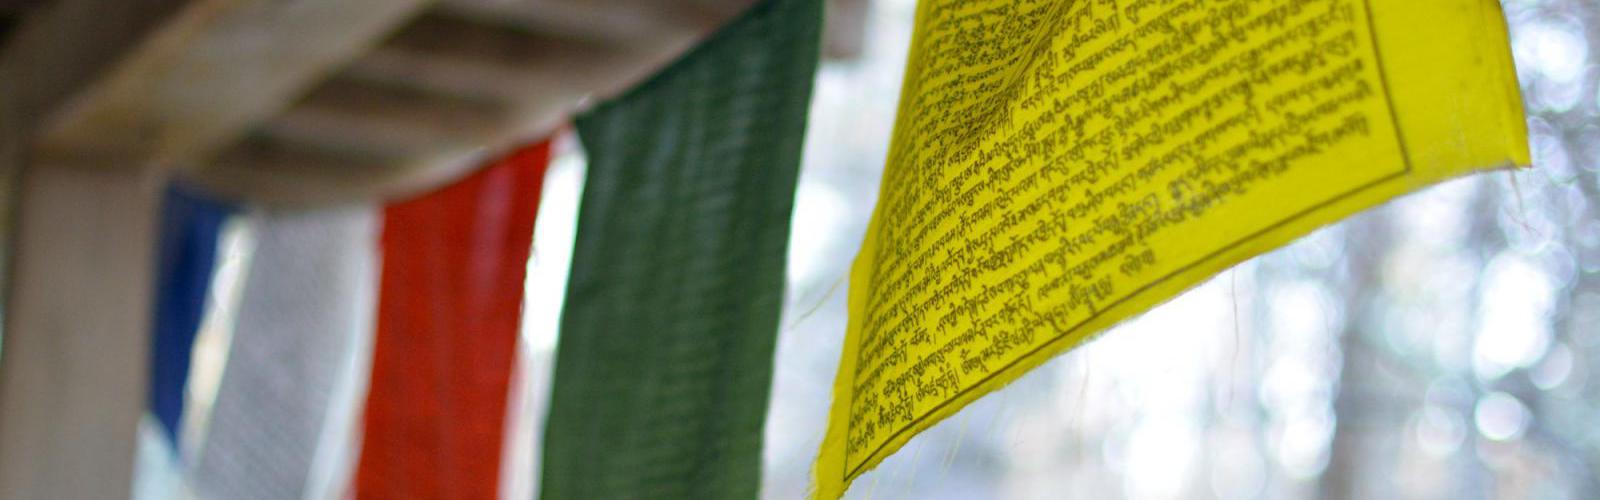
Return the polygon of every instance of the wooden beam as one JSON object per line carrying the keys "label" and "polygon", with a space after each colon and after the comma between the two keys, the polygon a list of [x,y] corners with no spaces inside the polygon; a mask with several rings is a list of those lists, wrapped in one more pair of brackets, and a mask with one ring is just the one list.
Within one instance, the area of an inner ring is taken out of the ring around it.
{"label": "wooden beam", "polygon": [[[216,190],[268,204],[320,204],[399,197],[460,176],[480,161],[516,145],[548,134],[587,103],[623,92],[663,67],[750,4],[754,0],[694,0],[670,4],[645,0],[447,0],[415,19],[302,100],[255,130],[255,144],[231,149],[201,169],[185,174]],[[337,169],[340,157],[385,158],[393,163]],[[858,42],[848,42],[838,52],[859,51]],[[865,0],[846,0],[857,14]]]}
{"label": "wooden beam", "polygon": [[122,58],[130,47],[139,44],[191,0],[131,0],[112,2],[93,0],[58,0],[39,7],[14,28],[9,40],[0,51],[0,134],[21,142],[27,140],[51,114]]}
{"label": "wooden beam", "polygon": [[352,74],[393,81],[412,79],[424,84],[450,78],[458,88],[431,88],[437,92],[454,92],[471,85],[490,90],[483,95],[522,106],[542,101],[571,101],[584,96],[608,96],[625,90],[686,51],[707,32],[687,29],[662,31],[646,42],[626,43],[529,29],[509,24],[486,24],[454,15],[432,14],[416,20],[367,57],[357,60],[349,70]]}
{"label": "wooden beam", "polygon": [[[134,43],[96,80],[40,125],[35,150],[42,160],[54,164],[106,164],[168,166],[202,161],[242,136],[256,124],[277,114],[312,86],[372,46],[384,36],[427,6],[432,0],[355,0],[327,1],[235,0],[191,0],[161,20],[156,28]],[[69,45],[83,43],[75,38],[87,32],[76,19],[58,18],[51,28],[57,33],[56,42]],[[91,2],[98,6],[120,2]]]}
{"label": "wooden beam", "polygon": [[[516,25],[532,31],[605,42],[639,45],[677,36],[682,33],[701,34],[714,29],[754,2],[747,0],[687,0],[676,2],[637,0],[441,0],[440,9],[454,15],[484,23]],[[860,56],[863,46],[870,0],[827,0],[823,50],[823,56],[832,59],[853,59]]]}
{"label": "wooden beam", "polygon": [[[686,50],[704,33],[686,31],[639,46],[530,30],[515,24],[484,23],[444,11],[433,11],[413,21],[369,54],[356,60],[334,79],[340,90],[320,89],[256,131],[257,145],[231,149],[204,169],[188,173],[195,181],[224,193],[241,194],[256,202],[272,204],[328,204],[353,200],[401,197],[462,175],[478,163],[513,146],[551,133],[587,98],[624,91]],[[327,151],[396,159],[382,168],[306,168],[338,159]]]}
{"label": "wooden beam", "polygon": [[264,124],[260,131],[280,138],[329,147],[372,151],[389,156],[416,157],[435,153],[439,150],[477,145],[477,141],[508,125],[512,115],[504,104],[492,100],[425,91],[408,84],[393,84],[377,81],[337,77],[324,83],[293,107]]}
{"label": "wooden beam", "polygon": [[[431,11],[423,8],[436,0],[349,0],[329,2],[262,0],[60,0],[43,8],[18,33],[19,41],[0,55],[0,127],[27,139],[34,156],[50,164],[149,166],[205,166],[228,160],[286,175],[308,174],[263,184],[259,171],[227,179],[241,168],[221,167],[189,173],[253,200],[305,199],[301,193],[254,193],[252,186],[277,185],[293,191],[301,180],[364,189],[343,194],[334,186],[304,186],[335,199],[394,195],[435,180],[450,179],[472,165],[460,165],[546,133],[588,100],[602,99],[630,88],[751,4],[754,0],[445,0]],[[272,154],[257,158],[239,154],[261,148],[233,146],[250,134],[271,138],[285,150],[304,150],[320,161],[325,150],[369,150],[359,155],[396,159],[385,169],[338,169],[325,173],[272,163],[294,155]],[[834,25],[855,34],[864,0],[835,0],[829,38],[836,38]],[[842,37],[843,42],[827,44],[831,56],[859,52],[859,37]],[[400,30],[386,42],[378,43],[392,28]],[[343,179],[355,175],[378,176],[374,179]]]}
{"label": "wooden beam", "polygon": [[337,144],[325,144],[258,131],[218,154],[210,166],[200,170],[182,171],[179,175],[221,197],[246,200],[270,206],[305,207],[375,202],[385,191],[384,186],[407,174],[394,167],[405,163],[403,158],[386,155],[381,151],[350,148]]}
{"label": "wooden beam", "polygon": [[710,32],[752,4],[753,0],[692,0],[670,1],[648,0],[443,0],[440,8],[445,14],[473,20],[479,23],[509,25],[552,35],[629,45],[645,45],[686,33],[696,35]]}

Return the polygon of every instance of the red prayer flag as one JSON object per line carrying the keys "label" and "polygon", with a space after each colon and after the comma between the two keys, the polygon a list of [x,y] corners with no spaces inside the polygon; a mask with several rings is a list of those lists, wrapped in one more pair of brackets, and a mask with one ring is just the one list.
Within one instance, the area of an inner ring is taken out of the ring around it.
{"label": "red prayer flag", "polygon": [[424,196],[385,207],[381,283],[370,388],[366,406],[364,439],[355,479],[357,499],[495,499],[499,480],[510,377],[513,367],[526,271],[542,178],[550,156],[549,140],[517,151],[462,180]]}

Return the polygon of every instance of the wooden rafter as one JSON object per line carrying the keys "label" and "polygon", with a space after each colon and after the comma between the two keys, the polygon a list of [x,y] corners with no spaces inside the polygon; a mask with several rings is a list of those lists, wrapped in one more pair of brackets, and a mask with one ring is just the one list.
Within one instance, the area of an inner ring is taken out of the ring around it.
{"label": "wooden rafter", "polygon": [[306,90],[366,50],[383,35],[398,27],[429,4],[429,0],[343,0],[336,2],[309,2],[198,0],[183,6],[106,72],[39,128],[36,150],[47,162],[97,164],[113,161],[136,164],[179,165],[202,161],[247,132],[252,126],[279,113]]}

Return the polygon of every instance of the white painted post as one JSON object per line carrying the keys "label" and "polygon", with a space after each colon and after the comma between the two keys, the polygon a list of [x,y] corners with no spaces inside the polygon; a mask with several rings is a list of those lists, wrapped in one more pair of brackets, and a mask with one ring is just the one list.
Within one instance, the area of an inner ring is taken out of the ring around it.
{"label": "white painted post", "polygon": [[149,321],[153,303],[154,235],[160,192],[154,175],[136,168],[56,168],[34,165],[23,172],[17,192],[17,215],[4,331],[0,333],[0,500],[129,498],[138,422],[145,402]]}

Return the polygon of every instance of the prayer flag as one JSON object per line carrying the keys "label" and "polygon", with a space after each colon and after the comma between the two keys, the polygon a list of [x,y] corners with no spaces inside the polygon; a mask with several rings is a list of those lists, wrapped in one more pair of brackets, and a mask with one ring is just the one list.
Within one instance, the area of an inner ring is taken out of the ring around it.
{"label": "prayer flag", "polygon": [[919,3],[897,121],[878,204],[851,275],[848,336],[836,379],[829,428],[815,469],[819,498],[836,499],[855,478],[936,422],[1123,319],[1149,309],[1230,266],[1367,207],[1439,181],[1468,173],[1529,163],[1525,123],[1499,4],[1483,0],[1121,1],[926,0]]}
{"label": "prayer flag", "polygon": [[156,308],[152,333],[149,397],[149,408],[170,442],[176,444],[183,412],[193,344],[204,313],[216,260],[219,237],[223,226],[235,209],[230,205],[207,197],[175,184],[167,189],[162,207],[158,248]]}
{"label": "prayer flag", "polygon": [[576,119],[589,164],[558,346],[551,407],[545,435],[541,489],[544,500],[620,498],[749,499],[758,496],[762,437],[783,288],[790,215],[813,78],[818,59],[821,5],[819,0],[774,0],[760,3],[644,84]]}
{"label": "prayer flag", "polygon": [[293,500],[320,498],[309,494],[317,474],[332,468],[317,459],[327,449],[347,444],[331,437],[350,427],[355,395],[352,365],[365,366],[362,355],[371,336],[376,226],[375,209],[360,206],[311,210],[263,210],[251,215],[255,245],[244,280],[226,363],[190,482],[202,498]]}
{"label": "prayer flag", "polygon": [[520,150],[442,189],[386,207],[384,215],[382,269],[372,370],[360,459],[356,474],[356,498],[496,499],[510,379],[515,354],[525,277],[542,178],[549,158],[549,141]]}

